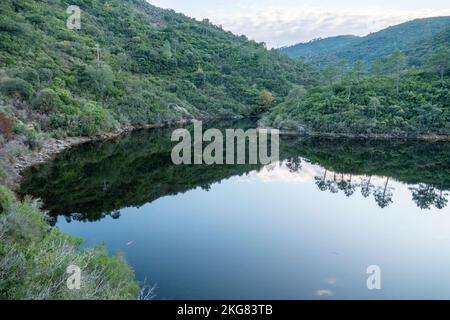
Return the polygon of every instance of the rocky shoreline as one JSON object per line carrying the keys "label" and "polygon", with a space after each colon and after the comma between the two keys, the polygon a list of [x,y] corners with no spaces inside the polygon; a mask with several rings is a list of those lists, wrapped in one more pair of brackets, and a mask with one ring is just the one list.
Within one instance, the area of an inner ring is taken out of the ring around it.
{"label": "rocky shoreline", "polygon": [[47,140],[39,151],[17,157],[15,162],[13,166],[15,173],[20,176],[24,170],[32,166],[52,160],[54,157],[63,151],[73,146],[81,144],[92,140],[88,138],[75,137],[71,137],[63,140],[51,139]]}

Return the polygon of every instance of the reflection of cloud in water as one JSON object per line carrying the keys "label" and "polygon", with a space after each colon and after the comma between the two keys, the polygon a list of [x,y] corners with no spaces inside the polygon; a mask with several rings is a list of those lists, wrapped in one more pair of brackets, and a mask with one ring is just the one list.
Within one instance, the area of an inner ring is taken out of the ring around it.
{"label": "reflection of cloud in water", "polygon": [[287,167],[286,162],[279,163],[263,167],[260,171],[253,171],[248,174],[241,179],[244,181],[256,181],[266,183],[286,182],[289,183],[301,183],[314,181],[314,177],[321,174],[324,170],[319,166],[313,165],[302,162],[302,166],[301,170],[293,172]]}
{"label": "reflection of cloud in water", "polygon": [[[302,158],[287,160],[263,167],[260,171],[253,171],[243,176],[238,178],[238,181],[252,183],[288,183],[292,184],[309,183],[315,183],[320,191],[328,191],[335,194],[342,193],[349,197],[359,194],[366,198],[372,197],[380,208],[385,208],[389,206],[393,203],[394,192],[393,182],[404,184],[390,177],[385,176],[355,175],[348,173],[334,172],[317,165],[311,163],[307,160]],[[413,200],[420,209],[430,209],[434,206],[438,209],[442,209],[446,207],[448,203],[448,193],[440,190],[431,185],[421,184],[408,188],[412,193]]]}
{"label": "reflection of cloud in water", "polygon": [[320,289],[316,291],[316,295],[320,297],[326,297],[333,296],[334,294],[334,292],[332,290],[328,289]]}
{"label": "reflection of cloud in water", "polygon": [[[254,181],[266,183],[301,183],[314,182],[316,177],[322,177],[325,173],[325,169],[318,165],[312,164],[304,159],[301,159],[301,168],[294,171],[288,166],[288,162],[284,161],[263,167],[260,171],[253,171],[239,178],[239,181],[248,182],[252,182]],[[337,180],[341,180],[343,174],[327,170],[327,174],[330,179],[335,174]],[[367,176],[361,175],[352,175],[352,181],[359,182],[366,180]],[[376,176],[371,177],[371,182],[377,182],[381,183],[385,181],[387,177]],[[349,174],[344,174],[344,179],[348,179]]]}
{"label": "reflection of cloud in water", "polygon": [[331,285],[332,285],[336,284],[337,280],[337,279],[332,277],[327,279],[326,278],[326,282]]}

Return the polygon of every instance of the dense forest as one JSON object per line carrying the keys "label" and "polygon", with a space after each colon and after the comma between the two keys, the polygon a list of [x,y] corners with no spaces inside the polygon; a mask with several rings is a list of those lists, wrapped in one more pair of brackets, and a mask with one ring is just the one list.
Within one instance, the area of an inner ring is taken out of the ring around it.
{"label": "dense forest", "polygon": [[450,80],[448,74],[450,55],[450,49],[441,47],[432,54],[428,64],[420,68],[407,68],[407,57],[399,50],[369,67],[360,62],[350,67],[344,62],[322,68],[322,73],[327,75],[327,81],[318,86],[308,89],[300,85],[291,91],[285,101],[273,107],[269,113],[261,120],[261,124],[304,133],[358,135],[372,136],[376,135],[399,136],[410,136],[436,134],[448,135],[450,131],[450,99],[449,90]]}
{"label": "dense forest", "polygon": [[450,131],[450,97],[449,93],[450,45],[450,17],[435,17],[437,18],[418,19],[385,29],[364,37],[344,36],[315,40],[307,43],[279,49],[289,56],[314,64],[321,75],[320,84],[309,88],[299,86],[292,90],[284,101],[273,107],[263,119],[262,124],[305,133],[323,134],[409,136],[436,134],[448,135]]}
{"label": "dense forest", "polygon": [[200,22],[169,10],[159,9],[142,0],[75,0],[70,3],[81,8],[81,28],[73,31],[65,26],[69,17],[65,1],[6,0],[1,2],[0,45],[0,87],[2,115],[15,120],[13,130],[29,136],[48,131],[59,137],[67,135],[93,135],[102,131],[113,131],[119,127],[162,123],[191,118],[204,119],[224,117],[242,117],[255,115],[284,97],[294,84],[307,84],[306,76],[307,66],[300,61],[294,61],[274,50],[267,50],[263,44],[250,41],[244,36],[238,37],[205,20]]}

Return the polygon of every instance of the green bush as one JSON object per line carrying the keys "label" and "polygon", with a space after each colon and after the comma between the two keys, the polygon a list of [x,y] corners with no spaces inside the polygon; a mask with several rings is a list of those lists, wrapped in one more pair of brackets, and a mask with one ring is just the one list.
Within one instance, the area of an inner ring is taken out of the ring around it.
{"label": "green bush", "polygon": [[25,143],[27,144],[29,148],[33,150],[37,150],[41,149],[43,145],[45,140],[44,135],[32,129],[27,129],[25,132],[25,139],[26,137]]}
{"label": "green bush", "polygon": [[0,80],[0,92],[7,95],[14,97],[19,97],[24,99],[28,99],[32,96],[33,92],[33,87],[29,83],[22,79],[18,78],[4,78]]}
{"label": "green bush", "polygon": [[[42,214],[30,201],[18,202],[7,188],[0,186],[0,203],[2,210],[0,217],[0,299],[90,299],[137,299],[139,292],[139,286],[134,277],[134,273],[127,264],[122,256],[110,257],[102,246],[84,250],[80,250],[81,240],[66,235],[57,229],[52,229],[45,220]],[[69,265],[78,265],[81,269],[82,278],[80,290],[68,290],[66,283],[68,275],[66,271]]]}
{"label": "green bush", "polygon": [[52,80],[53,76],[53,71],[47,68],[41,68],[38,70],[39,76],[39,78],[41,82],[47,82],[51,80]]}
{"label": "green bush", "polygon": [[0,214],[6,213],[10,211],[15,201],[14,195],[9,189],[4,186],[0,185]]}
{"label": "green bush", "polygon": [[85,136],[92,136],[99,133],[111,131],[117,128],[119,124],[114,118],[109,111],[94,103],[90,102],[84,105],[78,118],[78,134]]}
{"label": "green bush", "polygon": [[39,75],[37,71],[32,68],[28,67],[27,67],[23,69],[18,73],[18,76],[22,79],[26,81],[32,85],[35,86],[39,85],[40,80],[39,79]]}
{"label": "green bush", "polygon": [[39,91],[36,96],[32,101],[31,103],[33,108],[38,111],[44,113],[49,113],[54,112],[58,105],[62,103],[59,97],[55,92],[54,90],[47,88],[46,88]]}

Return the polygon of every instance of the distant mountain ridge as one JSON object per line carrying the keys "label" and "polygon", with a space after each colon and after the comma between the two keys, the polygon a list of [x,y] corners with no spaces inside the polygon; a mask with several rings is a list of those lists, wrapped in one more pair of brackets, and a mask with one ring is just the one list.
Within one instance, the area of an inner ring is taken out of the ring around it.
{"label": "distant mountain ridge", "polygon": [[412,65],[420,65],[428,59],[430,52],[440,46],[450,46],[450,16],[444,16],[442,17],[437,17],[412,20],[398,25],[392,26],[364,37],[348,36],[344,36],[332,37],[300,44],[279,49],[280,51],[292,57],[297,58],[302,57],[307,61],[319,64],[326,64],[332,61],[344,60],[350,63],[360,60],[369,64],[380,58],[384,57],[399,49],[407,55]]}
{"label": "distant mountain ridge", "polygon": [[278,50],[285,53],[294,58],[303,58],[307,60],[313,59],[317,55],[321,53],[325,50],[335,50],[349,44],[360,38],[358,36],[350,35],[344,35],[340,36],[331,37],[323,38],[317,38],[305,43],[301,43],[291,46],[283,47]]}

